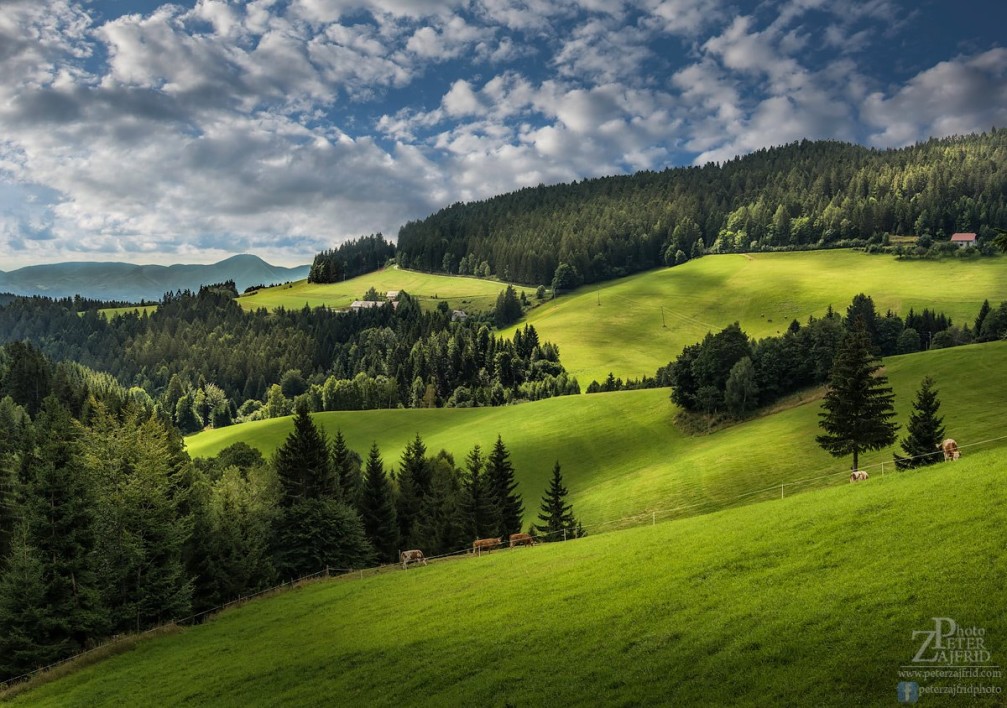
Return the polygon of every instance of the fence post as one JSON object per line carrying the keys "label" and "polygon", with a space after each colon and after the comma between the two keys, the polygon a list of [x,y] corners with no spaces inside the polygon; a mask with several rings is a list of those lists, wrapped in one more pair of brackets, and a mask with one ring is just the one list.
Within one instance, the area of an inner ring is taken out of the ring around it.
{"label": "fence post", "polygon": [[656,525],[656,512],[652,512],[652,526],[655,525]]}
{"label": "fence post", "polygon": [[882,461],[881,464],[881,473],[883,477],[884,475],[884,461]]}
{"label": "fence post", "polygon": [[567,531],[564,527],[563,531],[564,539],[562,540],[566,541],[567,539]]}
{"label": "fence post", "polygon": [[781,483],[781,499],[785,498],[784,497],[784,485],[785,484]]}

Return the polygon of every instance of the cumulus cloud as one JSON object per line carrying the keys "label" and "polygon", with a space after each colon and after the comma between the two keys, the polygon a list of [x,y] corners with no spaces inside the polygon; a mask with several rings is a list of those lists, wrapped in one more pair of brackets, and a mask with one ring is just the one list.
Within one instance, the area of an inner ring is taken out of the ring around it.
{"label": "cumulus cloud", "polygon": [[869,138],[873,144],[881,146],[902,146],[930,136],[940,137],[988,129],[992,126],[1007,126],[1007,49],[997,48],[975,55],[941,62],[917,75],[889,95],[879,91],[868,95],[862,107],[862,113],[867,123],[873,128]]}

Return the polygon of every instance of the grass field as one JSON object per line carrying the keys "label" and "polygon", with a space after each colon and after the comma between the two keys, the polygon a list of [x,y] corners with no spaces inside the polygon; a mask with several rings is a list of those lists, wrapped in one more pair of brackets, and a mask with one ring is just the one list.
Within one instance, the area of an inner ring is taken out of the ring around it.
{"label": "grass field", "polygon": [[118,308],[108,308],[97,311],[102,315],[109,319],[125,314],[135,312],[141,315],[145,313],[149,316],[157,309],[157,305],[146,305],[142,306],[130,306]]}
{"label": "grass field", "polygon": [[707,256],[674,268],[662,269],[578,290],[533,310],[526,319],[537,328],[540,337],[559,344],[562,364],[586,387],[593,378],[601,382],[610,371],[622,378],[650,375],[676,357],[685,346],[736,321],[753,337],[759,338],[783,332],[794,318],[804,323],[810,315],[822,316],[830,304],[843,313],[854,295],[863,292],[872,297],[880,314],[889,309],[904,315],[911,309],[931,308],[948,314],[956,324],[972,324],[985,298],[994,305],[1007,298],[1007,257],[972,260],[898,261],[892,256],[833,250],[828,251]]}
{"label": "grass field", "polygon": [[[554,461],[560,461],[576,514],[588,525],[659,511],[665,519],[779,496],[781,483],[791,483],[784,494],[843,483],[852,460],[831,458],[815,444],[820,403],[814,390],[806,393],[804,403],[706,435],[687,436],[672,424],[675,413],[666,388],[550,399],[508,407],[467,409],[426,409],[321,413],[315,419],[331,434],[341,428],[350,446],[364,456],[374,440],[378,443],[387,466],[395,466],[407,442],[418,432],[432,454],[443,448],[453,453],[459,466],[474,443],[488,449],[500,433],[511,451],[526,509],[526,520],[534,517]],[[927,373],[936,379],[948,434],[965,446],[1004,434],[1003,403],[1007,398],[1007,346],[1006,342],[955,348],[889,358],[885,363],[897,396],[898,421],[905,425],[919,383]],[[249,423],[205,432],[186,438],[192,456],[212,456],[235,441],[244,441],[270,455],[292,429],[290,417]],[[873,475],[881,473],[879,462],[891,462],[891,450],[862,455],[861,462]],[[833,476],[796,483],[828,474]]]}
{"label": "grass field", "polygon": [[[15,705],[200,705],[505,706],[782,705],[805,706],[895,705],[900,667],[911,664],[924,639],[913,632],[933,630],[935,617],[949,617],[962,627],[981,627],[994,664],[1002,664],[1007,645],[1007,559],[1004,554],[1007,465],[999,450],[965,456],[961,461],[713,514],[557,544],[501,552],[367,577],[321,581],[229,611],[201,626],[137,644],[131,650],[15,697]],[[923,695],[921,705],[1001,705],[1002,694],[995,700]],[[955,683],[1005,687],[1003,678],[919,681],[924,688]]]}
{"label": "grass field", "polygon": [[[271,310],[282,306],[287,309],[300,309],[307,305],[311,307],[325,306],[333,308],[344,308],[360,298],[373,286],[380,294],[393,290],[405,291],[419,299],[425,308],[434,309],[441,301],[447,301],[452,308],[470,311],[493,310],[498,295],[507,285],[498,281],[473,278],[427,274],[392,267],[339,283],[329,284],[317,284],[304,281],[268,288],[240,297],[238,301],[245,309],[265,308]],[[534,297],[534,289],[517,287],[519,292],[524,291],[530,299]]]}

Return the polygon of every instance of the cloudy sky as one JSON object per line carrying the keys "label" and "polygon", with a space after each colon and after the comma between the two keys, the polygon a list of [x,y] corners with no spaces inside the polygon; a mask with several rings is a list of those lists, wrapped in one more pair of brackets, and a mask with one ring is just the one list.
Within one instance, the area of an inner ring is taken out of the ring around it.
{"label": "cloudy sky", "polygon": [[0,0],[0,270],[53,261],[207,262],[248,251],[279,264],[301,263],[346,238],[379,231],[393,236],[401,224],[456,201],[476,199],[530,185],[712,161],[803,138],[835,138],[880,147],[902,146],[924,138],[1007,126],[1007,1],[990,0],[771,0],[732,3],[706,0],[210,0],[164,4],[155,0]]}

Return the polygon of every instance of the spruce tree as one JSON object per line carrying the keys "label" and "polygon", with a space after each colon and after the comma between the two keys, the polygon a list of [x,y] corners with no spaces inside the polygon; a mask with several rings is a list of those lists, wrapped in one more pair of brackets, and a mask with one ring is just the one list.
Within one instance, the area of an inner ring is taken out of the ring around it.
{"label": "spruce tree", "polygon": [[379,449],[375,441],[370,450],[365,470],[364,483],[360,504],[360,510],[366,536],[376,551],[380,562],[394,562],[398,560],[399,545],[399,534],[392,486],[384,470]]}
{"label": "spruce tree", "polygon": [[306,406],[298,406],[294,421],[294,429],[275,454],[274,462],[281,489],[280,506],[291,506],[306,499],[319,498],[338,498],[337,481],[331,465],[328,444],[324,434],[315,426]]}
{"label": "spruce tree", "polygon": [[65,654],[66,648],[61,641],[54,645],[44,642],[38,628],[51,617],[45,605],[46,588],[44,578],[45,572],[41,554],[29,542],[29,534],[25,524],[20,524],[14,534],[4,570],[0,574],[0,680],[7,680],[52,663]]}
{"label": "spruce tree", "polygon": [[908,457],[901,457],[898,453],[894,455],[896,465],[900,470],[932,464],[941,460],[940,444],[944,438],[945,430],[943,424],[943,418],[938,416],[940,403],[933,379],[927,375],[923,380],[914,400],[913,409],[907,429],[907,435],[899,444]]}
{"label": "spruce tree", "polygon": [[423,500],[429,492],[430,484],[430,474],[425,457],[426,448],[417,432],[415,439],[408,444],[402,454],[398,476],[399,492],[397,499],[397,515],[401,539],[403,544],[412,548],[415,544],[413,536],[413,527],[418,517]]}
{"label": "spruce tree", "polygon": [[563,482],[560,465],[558,460],[554,467],[550,484],[542,499],[541,508],[538,518],[542,523],[533,525],[533,533],[542,540],[548,542],[561,541],[586,535],[581,525],[575,518],[572,511],[572,505],[566,504],[566,498],[568,491]]}
{"label": "spruce tree", "polygon": [[358,462],[359,456],[348,448],[340,428],[336,433],[331,446],[331,462],[334,477],[337,481],[340,489],[340,498],[351,507],[357,507],[363,482]]}
{"label": "spruce tree", "polygon": [[485,468],[485,463],[479,445],[475,445],[466,458],[466,472],[463,483],[462,508],[466,518],[467,529],[472,539],[495,537],[498,533],[500,522],[500,510],[496,502]]}
{"label": "spruce tree", "polygon": [[518,485],[515,479],[515,471],[510,459],[509,453],[499,435],[486,464],[486,471],[490,488],[500,515],[500,523],[498,529],[498,535],[505,539],[511,534],[520,532],[524,510],[522,498],[517,491]]}
{"label": "spruce tree", "polygon": [[836,458],[853,454],[853,469],[857,469],[860,452],[887,447],[895,441],[898,425],[890,421],[895,415],[893,404],[894,396],[885,376],[878,373],[881,366],[873,351],[871,339],[861,318],[856,318],[852,329],[843,339],[833,364],[820,418],[819,425],[826,433],[815,438],[818,444]]}
{"label": "spruce tree", "polygon": [[431,461],[432,475],[430,492],[424,497],[415,527],[414,546],[423,550],[430,556],[455,551],[470,545],[472,539],[469,535],[465,515],[460,507],[461,487],[453,460],[446,453],[442,453]]}

